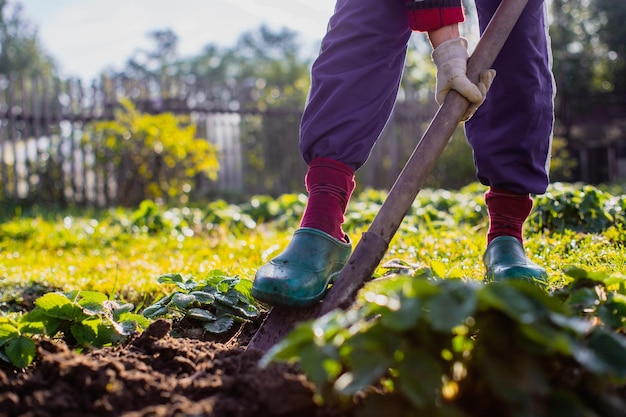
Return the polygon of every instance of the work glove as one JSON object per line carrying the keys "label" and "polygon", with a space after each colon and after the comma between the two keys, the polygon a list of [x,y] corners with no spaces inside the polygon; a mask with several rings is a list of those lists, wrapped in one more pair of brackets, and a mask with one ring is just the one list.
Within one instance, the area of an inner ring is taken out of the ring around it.
{"label": "work glove", "polygon": [[484,101],[487,93],[496,75],[496,71],[492,69],[484,71],[480,74],[479,80],[477,84],[472,83],[467,77],[468,45],[466,38],[460,37],[443,42],[435,48],[432,54],[432,58],[437,68],[436,89],[436,100],[438,104],[442,104],[450,90],[456,91],[470,101],[470,105],[462,120],[467,121]]}

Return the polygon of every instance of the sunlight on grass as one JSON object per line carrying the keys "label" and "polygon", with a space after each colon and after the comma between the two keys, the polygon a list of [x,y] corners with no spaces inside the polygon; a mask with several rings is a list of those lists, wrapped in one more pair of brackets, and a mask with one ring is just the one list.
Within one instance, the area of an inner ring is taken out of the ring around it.
{"label": "sunlight on grass", "polygon": [[[163,288],[157,281],[158,276],[167,273],[176,273],[201,276],[214,269],[220,269],[229,274],[251,279],[255,269],[262,261],[262,253],[266,245],[266,236],[252,231],[244,237],[232,235],[223,230],[210,236],[188,237],[181,241],[162,236],[139,235],[125,241],[110,243],[101,247],[96,242],[87,240],[67,248],[67,241],[58,240],[34,245],[31,240],[41,241],[41,237],[34,235],[27,241],[0,242],[0,286],[38,283],[47,287],[67,290],[81,288],[112,294],[125,299],[136,300],[148,295],[156,296]],[[286,233],[283,238],[274,236],[273,241],[288,240]]]}
{"label": "sunlight on grass", "polygon": [[[164,291],[156,279],[162,274],[172,273],[201,277],[215,269],[246,279],[253,279],[255,270],[285,249],[297,225],[306,200],[294,195],[275,199],[258,197],[246,208],[217,201],[206,210],[184,208],[167,210],[148,203],[134,212],[120,209],[100,212],[89,210],[55,211],[36,209],[30,213],[2,220],[0,224],[0,289],[15,286],[41,285],[51,289],[71,290],[84,289],[98,291],[136,303],[150,302]],[[487,220],[482,202],[482,189],[474,187],[462,192],[427,190],[421,194],[395,235],[376,273],[383,274],[385,262],[397,259],[409,264],[427,268],[434,264],[447,276],[482,281],[484,274],[482,258],[486,243]],[[571,222],[571,227],[558,231],[539,228],[534,224],[527,228],[525,250],[532,260],[546,268],[554,288],[562,286],[567,281],[562,269],[571,265],[593,271],[626,274],[626,250],[623,244],[626,235],[621,224],[603,227],[612,221],[592,206],[588,215],[594,223],[587,223],[586,214],[563,219],[559,211],[552,211],[544,202],[537,209],[543,223]],[[370,190],[355,199],[348,212],[345,230],[350,236],[355,247],[377,212],[385,193]],[[562,207],[584,196],[595,196],[588,188],[579,198],[568,188],[559,187]],[[596,207],[611,201],[607,216],[619,213],[615,201],[596,191]],[[585,232],[586,227],[595,226],[604,228],[599,232]],[[572,213],[580,213],[578,206],[572,205]],[[568,200],[566,192],[575,196]]]}

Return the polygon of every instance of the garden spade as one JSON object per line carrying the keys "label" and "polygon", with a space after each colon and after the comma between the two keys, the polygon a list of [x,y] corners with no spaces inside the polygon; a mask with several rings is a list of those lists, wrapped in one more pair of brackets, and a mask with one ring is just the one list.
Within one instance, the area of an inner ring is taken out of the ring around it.
{"label": "garden spade", "polygon": [[[370,280],[388,248],[389,244],[431,171],[469,107],[469,102],[455,91],[451,91],[437,112],[391,189],[386,199],[368,229],[362,236],[355,249],[323,301],[312,307],[296,309],[281,307],[273,307],[247,347],[265,352],[281,340],[292,330],[296,323],[316,318],[332,310],[339,308],[346,309],[352,304],[359,289]],[[481,73],[491,68],[498,54],[527,4],[529,0],[503,0],[483,34],[468,62],[467,74],[470,80],[477,83]]]}

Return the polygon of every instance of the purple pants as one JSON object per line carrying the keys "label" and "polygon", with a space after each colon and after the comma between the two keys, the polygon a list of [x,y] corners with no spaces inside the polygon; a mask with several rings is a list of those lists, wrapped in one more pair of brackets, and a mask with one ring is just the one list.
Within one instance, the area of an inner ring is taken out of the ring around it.
{"label": "purple pants", "polygon": [[[313,66],[310,92],[301,123],[300,146],[303,157],[307,163],[316,158],[329,158],[342,162],[356,170],[364,164],[390,116],[397,94],[405,60],[408,40],[411,34],[404,0],[337,0],[335,12],[330,20],[328,31],[322,42],[320,53]],[[549,182],[548,168],[553,120],[553,106],[554,90],[544,0],[530,0],[493,67],[498,72],[486,100],[473,117],[465,125],[466,136],[472,146],[478,179],[485,185],[502,188],[519,193],[544,193]],[[476,0],[481,33],[502,0]]]}

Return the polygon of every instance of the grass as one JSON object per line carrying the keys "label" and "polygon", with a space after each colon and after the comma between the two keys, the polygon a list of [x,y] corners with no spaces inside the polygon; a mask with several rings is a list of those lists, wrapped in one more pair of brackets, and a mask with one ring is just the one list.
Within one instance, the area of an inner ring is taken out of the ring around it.
{"label": "grass", "polygon": [[[218,223],[206,224],[200,220],[188,221],[186,226],[169,226],[157,231],[146,231],[146,222],[137,224],[136,211],[120,209],[105,211],[41,209],[5,214],[0,222],[0,289],[4,292],[16,287],[39,286],[66,291],[80,289],[99,291],[142,307],[162,295],[163,288],[157,282],[157,277],[168,272],[199,277],[214,269],[251,280],[257,268],[279,253],[287,244],[298,223],[297,209],[288,220],[243,226],[238,222],[221,219]],[[484,271],[481,259],[485,247],[486,221],[458,222],[423,219],[428,216],[418,210],[407,217],[394,238],[381,264],[393,259],[424,266],[438,265],[446,276],[482,280]],[[610,229],[603,233],[587,233],[574,231],[527,233],[526,249],[534,261],[546,267],[555,287],[561,286],[564,278],[563,268],[568,265],[576,265],[590,270],[626,274],[626,250],[620,242],[619,232]],[[361,199],[355,199],[346,230],[356,244],[381,201],[363,206],[363,199],[380,199],[379,195],[367,195]],[[363,218],[353,222],[355,213]],[[456,194],[455,199],[463,200],[462,194]]]}
{"label": "grass", "polygon": [[[0,242],[0,274],[2,286],[21,285],[28,283],[66,290],[75,289],[87,289],[112,294],[135,303],[145,296],[154,297],[160,289],[156,277],[170,272],[200,276],[214,269],[221,269],[228,273],[247,277],[253,274],[253,266],[261,261],[264,236],[253,231],[245,236],[234,236],[222,231],[209,235],[193,236],[180,239],[174,236],[160,235],[129,235],[120,234],[110,239],[98,239],[98,235],[76,239],[80,226],[73,226],[59,233],[59,225],[38,219],[32,219],[40,226],[25,240],[12,241],[4,239]],[[73,242],[66,241],[63,236],[72,236]]]}

